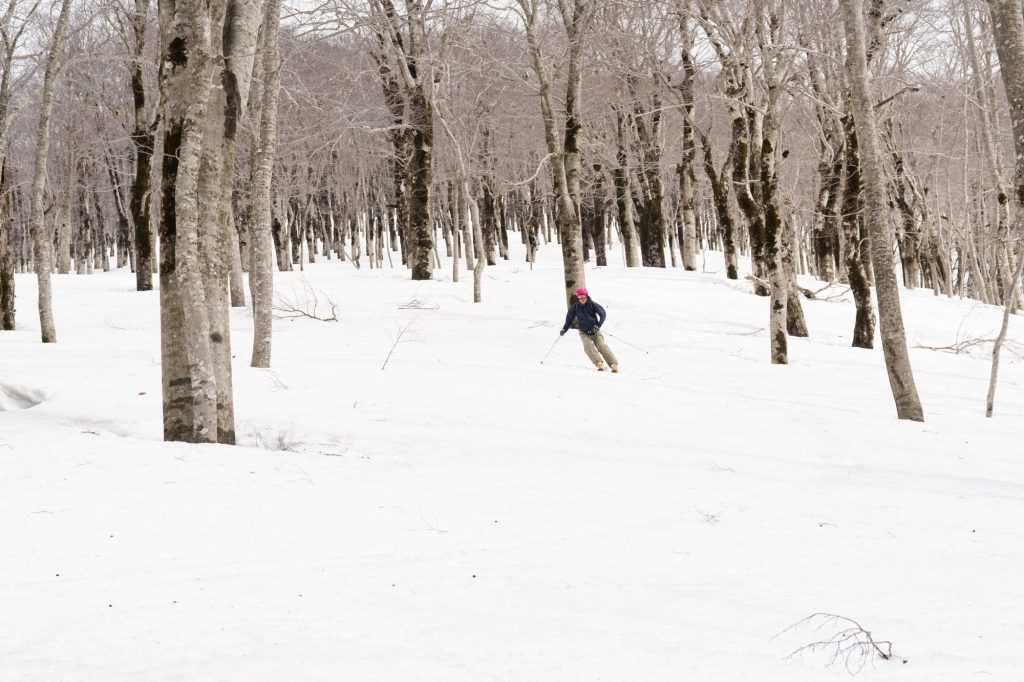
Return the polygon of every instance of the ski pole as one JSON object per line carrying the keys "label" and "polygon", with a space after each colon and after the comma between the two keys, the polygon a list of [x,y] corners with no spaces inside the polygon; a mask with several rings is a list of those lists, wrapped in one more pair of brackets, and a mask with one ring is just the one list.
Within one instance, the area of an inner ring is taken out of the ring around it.
{"label": "ski pole", "polygon": [[637,349],[640,350],[646,354],[650,352],[646,350],[608,332],[602,332],[606,335],[620,342]]}
{"label": "ski pole", "polygon": [[555,346],[562,337],[560,334],[555,341],[541,360],[540,363],[543,364],[546,359],[550,354],[553,350]]}

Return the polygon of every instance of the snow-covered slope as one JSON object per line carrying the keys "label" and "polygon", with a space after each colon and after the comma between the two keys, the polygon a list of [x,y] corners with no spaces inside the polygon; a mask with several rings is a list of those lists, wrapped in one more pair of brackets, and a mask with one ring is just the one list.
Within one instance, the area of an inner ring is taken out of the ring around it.
{"label": "snow-covered slope", "polygon": [[[250,369],[251,314],[232,311],[238,448],[161,443],[158,293],[136,293],[129,272],[54,278],[58,345],[39,344],[32,277],[17,277],[20,331],[0,334],[0,680],[108,680],[771,681],[844,679],[858,652],[829,667],[830,651],[786,656],[843,628],[820,619],[775,636],[812,613],[826,612],[855,619],[879,640],[891,640],[897,660],[868,662],[862,678],[913,680],[1024,679],[1024,454],[1024,368],[1005,355],[994,420],[982,417],[989,365],[985,358],[914,349],[911,356],[927,419],[923,425],[897,421],[880,353],[849,348],[854,309],[848,301],[804,301],[812,338],[791,340],[789,367],[768,365],[767,304],[744,282],[726,282],[710,253],[706,273],[587,266],[588,287],[610,315],[606,330],[624,369],[618,376],[592,371],[573,332],[559,341],[543,365],[564,314],[558,247],[551,246],[532,271],[519,254],[484,274],[484,303],[473,305],[471,275],[453,285],[448,267],[435,282],[411,282],[403,271],[361,269],[334,260],[277,276],[279,294],[302,304],[307,285],[337,304],[338,321],[277,320],[272,371]],[[911,345],[941,346],[995,332],[1000,310],[923,291],[905,293],[904,308]],[[1024,337],[1024,321],[1017,318],[1009,336]]]}

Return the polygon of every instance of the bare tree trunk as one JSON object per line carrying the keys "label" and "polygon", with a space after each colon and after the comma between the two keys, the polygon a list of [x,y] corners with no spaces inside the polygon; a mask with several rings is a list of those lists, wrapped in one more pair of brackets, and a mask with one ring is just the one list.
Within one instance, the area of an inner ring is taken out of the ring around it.
{"label": "bare tree trunk", "polygon": [[15,318],[15,268],[13,230],[14,218],[10,162],[6,154],[7,146],[7,137],[12,116],[10,111],[12,78],[14,70],[14,57],[18,43],[38,5],[34,5],[23,17],[19,28],[13,22],[18,5],[18,0],[8,0],[6,9],[0,22],[4,47],[2,69],[0,80],[0,330],[14,330],[16,325]]}
{"label": "bare tree trunk", "polygon": [[[594,184],[593,197],[594,207],[592,217],[591,233],[593,238],[596,262],[597,266],[607,266],[607,245],[605,235],[606,207],[605,177],[602,164],[594,164],[593,169],[597,176]],[[524,224],[523,230],[528,230]]]}
{"label": "bare tree trunk", "polygon": [[635,127],[640,144],[641,184],[644,201],[641,224],[641,250],[645,267],[666,267],[664,245],[666,233],[664,205],[664,192],[660,169],[662,159],[661,138],[661,101],[656,92],[652,102],[652,111],[650,115],[650,131],[644,121],[647,114],[640,109],[638,98],[634,111]]}
{"label": "bare tree trunk", "polygon": [[[495,197],[488,178],[484,177],[480,182],[480,199],[478,203],[481,220],[481,227],[484,243],[484,251],[488,267],[496,264],[497,219],[496,214]],[[487,136],[486,130],[484,134],[485,140]]]}
{"label": "bare tree trunk", "polygon": [[827,74],[823,73],[822,60],[812,52],[808,55],[808,71],[813,92],[817,101],[815,106],[817,119],[821,133],[818,169],[818,195],[811,239],[814,251],[815,275],[820,279],[830,282],[836,281],[839,248],[839,217],[837,209],[842,187],[842,176],[844,164],[844,136],[839,118],[825,104],[829,99],[828,94],[836,85],[827,83]]}
{"label": "bare tree trunk", "polygon": [[134,126],[132,137],[135,153],[135,174],[131,192],[130,209],[134,225],[134,257],[137,291],[147,291],[153,289],[153,260],[150,219],[151,213],[151,187],[152,161],[155,139],[153,127],[146,119],[146,96],[143,69],[148,8],[149,0],[135,0],[135,12],[131,20],[135,39],[131,85],[134,107]]}
{"label": "bare tree trunk", "polygon": [[850,118],[854,113],[849,110],[843,124],[846,131],[845,161],[846,169],[846,178],[842,206],[842,235],[844,259],[847,277],[855,303],[856,310],[852,346],[867,349],[873,348],[876,321],[872,305],[869,279],[861,256],[860,233],[860,224],[863,216],[861,160],[857,132]]}
{"label": "bare tree trunk", "polygon": [[239,240],[239,233],[235,225],[233,206],[229,208],[230,215],[228,229],[230,269],[230,290],[231,308],[242,308],[246,307],[244,280],[241,246]]}
{"label": "bare tree trunk", "polygon": [[238,237],[231,218],[231,197],[234,181],[237,130],[247,103],[262,3],[242,0],[219,0],[211,17],[211,47],[213,55],[222,56],[213,63],[213,79],[221,86],[211,90],[204,134],[198,184],[200,204],[213,218],[201,232],[200,255],[216,388],[217,442],[231,444],[235,443],[230,333],[230,305],[228,292],[233,254],[237,259],[237,249],[231,236]]}
{"label": "bare tree trunk", "polygon": [[731,158],[734,154],[731,150],[720,172],[716,170],[713,159],[711,143],[707,135],[702,132],[699,135],[703,150],[703,163],[705,172],[711,185],[712,193],[712,199],[718,221],[721,234],[723,255],[727,279],[738,280],[738,258],[736,240],[736,231],[730,199],[729,181]]}
{"label": "bare tree trunk", "polygon": [[558,141],[551,99],[551,83],[541,55],[539,40],[536,32],[539,0],[518,0],[523,13],[529,51],[534,71],[538,78],[541,109],[548,154],[552,157],[556,199],[556,216],[563,258],[564,282],[564,294],[567,306],[573,301],[575,288],[585,286],[582,253],[582,230],[578,206],[573,197],[568,174],[575,170],[578,178],[578,163],[576,142],[580,129],[578,117],[579,80],[581,76],[579,62],[582,46],[582,34],[593,8],[584,0],[559,0],[559,6],[569,41],[569,77],[566,88],[566,109],[565,136],[570,148],[563,148]]}
{"label": "bare tree trunk", "polygon": [[384,44],[390,42],[406,97],[411,145],[408,172],[408,234],[403,234],[403,260],[411,266],[413,280],[432,280],[433,272],[432,261],[434,246],[433,220],[431,214],[431,196],[434,158],[433,83],[429,68],[426,20],[427,7],[422,0],[406,0],[404,17],[399,16],[393,0],[372,0],[369,6],[375,20],[380,54],[375,55],[383,79],[385,94],[393,119],[399,118],[400,100],[397,96],[398,82],[384,52]]}
{"label": "bare tree trunk", "polygon": [[72,229],[71,204],[73,192],[73,188],[68,188],[67,194],[63,198],[62,203],[55,200],[54,221],[54,229],[56,240],[56,269],[58,274],[69,274],[72,260]]}
{"label": "bare tree trunk", "polygon": [[[116,268],[124,267],[128,259],[128,255],[131,251],[130,222],[128,212],[131,208],[126,208],[123,198],[124,193],[119,172],[112,159],[108,153],[105,164],[112,191],[111,195],[117,219],[117,224],[114,241],[114,253],[116,257]],[[98,187],[94,186],[94,193],[98,206],[100,202]]]}
{"label": "bare tree trunk", "polygon": [[[423,84],[419,83],[412,98],[410,110],[411,122],[414,128],[412,143],[413,148],[410,166],[411,185],[410,190],[409,228],[412,245],[412,280],[432,280],[431,254],[433,247],[433,227],[431,213],[431,193],[433,170],[433,108],[431,100],[425,93]],[[416,31],[419,41],[425,40],[422,32]]]}
{"label": "bare tree trunk", "polygon": [[[234,0],[228,7],[224,49],[225,63],[221,79],[226,97],[224,112],[224,175],[221,182],[220,213],[221,229],[223,236],[221,248],[226,254],[231,307],[246,307],[238,230],[236,226],[232,203],[234,188],[237,137],[239,124],[245,113],[253,109],[248,106],[255,65],[255,53],[258,48],[258,31],[263,19],[262,2]],[[221,312],[227,327],[228,311],[222,307]],[[230,356],[224,358],[230,370]]]}
{"label": "bare tree trunk", "polygon": [[[199,276],[197,280],[204,289],[202,297],[186,288],[182,295],[187,300],[192,297],[195,305],[205,305],[205,316],[186,309],[186,326],[191,316],[196,320],[192,331],[205,334],[207,341],[192,341],[197,357],[205,358],[206,352],[210,355],[216,423],[213,429],[213,441],[234,443],[234,435],[232,403],[228,398],[231,393],[230,353],[227,294],[227,248],[222,221],[219,216],[225,166],[224,140],[227,136],[224,114],[227,96],[224,80],[224,63],[215,57],[224,54],[226,5],[233,0],[213,0],[209,5],[209,44],[206,48],[210,57],[210,78],[221,87],[207,87],[207,101],[204,113],[197,184],[198,202],[196,254],[198,258]],[[187,278],[191,275],[191,263],[183,262],[180,269]],[[202,441],[205,426],[199,426]],[[188,244],[192,234],[187,234],[184,241]],[[185,233],[178,231],[179,243]]]}
{"label": "bare tree trunk", "polygon": [[461,235],[464,229],[463,224],[465,220],[462,182],[449,183],[449,211],[451,215],[452,269],[452,282],[459,283],[459,270],[461,239]]}
{"label": "bare tree trunk", "polygon": [[1014,295],[1017,284],[1021,279],[1024,268],[1024,251],[1017,255],[1018,260],[1017,267],[1012,279],[1006,282],[1004,297],[1004,309],[1000,331],[993,345],[990,378],[986,401],[986,417],[992,417],[994,409],[994,401],[997,384],[1001,349],[1007,335],[1009,320],[1013,306]]}
{"label": "bare tree trunk", "polygon": [[624,113],[616,107],[617,166],[613,169],[613,182],[615,190],[618,219],[625,256],[625,263],[627,267],[638,267],[642,264],[632,196],[631,179],[628,163],[628,152],[626,127],[628,119]]}
{"label": "bare tree trunk", "polygon": [[[254,314],[254,336],[251,366],[265,368],[270,367],[272,332],[273,264],[271,183],[276,144],[278,97],[281,79],[279,32],[281,0],[268,0],[263,24],[264,46],[263,71],[265,80],[258,141],[254,164],[254,218],[250,267],[250,288]],[[353,257],[358,263],[358,254],[353,253]]]}
{"label": "bare tree trunk", "polygon": [[[174,266],[177,273],[185,333],[184,344],[188,360],[193,411],[192,442],[216,442],[218,433],[217,382],[207,284],[208,268],[204,266],[204,254],[209,245],[210,222],[201,218],[201,210],[216,207],[202,183],[204,139],[209,114],[214,55],[210,39],[217,34],[220,22],[212,18],[222,6],[209,7],[201,0],[174,3],[178,20],[173,23],[175,36],[168,45],[164,63],[173,65],[166,77],[166,106],[175,112],[164,115],[169,130],[176,113],[180,118],[180,145],[177,150],[178,162],[173,189],[176,225]],[[185,59],[175,63],[174,49],[185,49]]]}
{"label": "bare tree trunk", "polygon": [[[1024,13],[1021,0],[988,0],[992,20],[993,30],[1003,83],[1009,105],[1015,155],[1015,167],[1013,179],[1013,194],[1015,205],[1012,239],[1019,242],[1024,231]],[[1001,330],[993,349],[993,360],[987,401],[986,416],[992,417],[1001,346],[1006,335],[1009,316],[1024,268],[1024,249],[1018,249],[1016,272],[1005,283],[1004,304],[1005,308]],[[1009,245],[999,245],[1009,253]]]}
{"label": "bare tree trunk", "polygon": [[87,171],[84,162],[79,168],[77,175],[79,181],[77,189],[78,203],[78,213],[79,219],[75,232],[74,262],[77,274],[81,275],[90,274],[90,248],[93,242],[93,229],[91,213],[91,195],[86,186],[90,182],[87,176]]}
{"label": "bare tree trunk", "polygon": [[460,185],[460,200],[465,202],[464,211],[460,217],[460,226],[462,231],[466,269],[470,271],[475,271],[475,264],[476,242],[473,231],[468,219],[469,213],[469,199],[470,201],[468,179]]}
{"label": "bare tree trunk", "polygon": [[[1006,241],[1009,233],[1011,220],[1010,209],[1011,198],[1003,175],[993,119],[995,106],[994,96],[989,78],[990,73],[983,72],[974,33],[973,18],[973,9],[965,4],[964,17],[967,52],[969,59],[976,91],[976,100],[979,110],[979,127],[985,157],[996,186],[996,235],[1003,242],[996,247],[995,260],[999,281],[1004,282],[1010,277],[1011,269],[1010,259],[1012,252]],[[1007,0],[997,0],[988,2],[993,16],[1007,4]],[[992,26],[993,34],[1001,34],[1006,28],[1001,26]],[[998,54],[1000,38],[994,35]],[[1002,55],[999,63],[1003,64]],[[1006,81],[1004,74],[1004,86]]]}
{"label": "bare tree trunk", "polygon": [[468,198],[468,199],[476,252],[476,260],[473,272],[474,274],[474,302],[481,302],[482,298],[482,276],[486,263],[486,257],[484,251],[484,243],[482,231],[480,211],[477,202],[469,192],[468,183],[463,186]]}
{"label": "bare tree trunk", "polygon": [[787,332],[790,336],[807,337],[809,334],[796,281],[796,264],[793,249],[796,242],[795,231],[792,218],[788,220],[783,220],[781,259],[784,279],[788,284],[788,296],[786,310],[787,319],[786,324]]}
{"label": "bare tree trunk", "polygon": [[[167,92],[168,104],[173,104],[173,109],[163,121],[164,138],[161,165],[161,188],[162,204],[159,221],[160,257],[159,277],[160,285],[162,401],[164,440],[169,441],[193,441],[193,420],[192,383],[185,346],[184,312],[176,268],[177,260],[176,248],[178,223],[176,213],[176,183],[179,166],[179,155],[183,134],[184,106],[180,99],[182,72],[186,66],[186,54],[182,48],[193,35],[191,30],[182,30],[183,35],[178,35],[173,22],[175,18],[173,2],[160,2],[161,55],[170,57],[172,61],[165,61],[161,74],[161,90]],[[172,43],[176,49],[171,52]]]}
{"label": "bare tree trunk", "polygon": [[868,78],[867,59],[862,0],[842,0],[847,41],[847,67],[851,90],[853,111],[861,154],[862,184],[865,201],[865,219],[871,240],[871,253],[874,266],[883,350],[890,383],[899,418],[923,422],[924,416],[913,376],[908,353],[899,298],[899,290],[892,263],[891,250],[893,239],[886,213],[886,199],[883,178],[882,159],[873,97]]}
{"label": "bare tree trunk", "polygon": [[[15,292],[14,263],[11,239],[11,228],[12,222],[10,192],[9,173],[7,166],[7,158],[3,156],[0,160],[0,330],[12,330],[16,329],[15,310]],[[5,115],[0,110],[0,116]]]}
{"label": "bare tree trunk", "polygon": [[764,250],[764,262],[768,271],[770,290],[770,350],[772,364],[788,364],[788,307],[790,296],[792,274],[787,271],[783,258],[785,233],[778,195],[778,183],[776,153],[778,116],[775,86],[769,79],[769,94],[763,128],[759,159],[760,169],[761,193],[764,207],[763,228]]}
{"label": "bare tree trunk", "polygon": [[683,41],[681,48],[681,60],[683,76],[679,89],[682,98],[683,116],[681,140],[682,148],[681,159],[676,168],[679,177],[680,207],[682,222],[682,228],[680,248],[684,270],[695,271],[697,246],[696,231],[696,186],[697,180],[695,168],[696,158],[696,141],[692,123],[694,107],[694,84],[696,76],[696,70],[691,54],[693,39],[693,33],[689,26],[688,18],[685,12],[680,12],[680,28]]}
{"label": "bare tree trunk", "polygon": [[62,0],[60,12],[51,43],[45,69],[41,101],[39,107],[39,117],[36,134],[35,163],[31,193],[31,212],[30,227],[33,243],[35,272],[38,280],[38,303],[42,343],[53,343],[57,340],[52,308],[52,293],[51,282],[52,260],[51,239],[45,225],[43,204],[46,179],[46,168],[50,142],[50,122],[55,84],[59,74],[59,58],[69,23],[72,0]]}

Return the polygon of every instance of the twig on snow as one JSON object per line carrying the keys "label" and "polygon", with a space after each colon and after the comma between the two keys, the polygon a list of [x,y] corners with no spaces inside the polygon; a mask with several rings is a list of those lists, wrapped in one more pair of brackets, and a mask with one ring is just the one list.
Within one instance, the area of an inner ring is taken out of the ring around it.
{"label": "twig on snow", "polygon": [[407,303],[398,306],[399,309],[433,310],[439,309],[439,304],[428,305],[427,302],[415,298]]}
{"label": "twig on snow", "polygon": [[382,372],[384,370],[397,346],[402,341],[403,337],[410,329],[414,319],[410,319],[400,330],[381,368]]}
{"label": "twig on snow", "polygon": [[[976,347],[994,343],[996,339],[988,338],[970,338],[944,346],[933,346],[921,344],[916,344],[914,348],[945,352],[956,354],[964,353]],[[1004,347],[1013,355],[1018,358],[1024,357],[1021,348],[1021,344],[1013,340],[1004,342]]]}
{"label": "twig on snow", "polygon": [[[273,307],[274,317],[278,319],[288,319],[306,317],[324,322],[337,321],[337,306],[325,292],[313,288],[307,280],[302,278],[304,301],[284,296],[278,296]],[[326,300],[326,304],[330,309],[330,316],[320,313],[321,301],[321,295]],[[293,289],[293,295],[298,296]]]}
{"label": "twig on snow", "polygon": [[811,615],[790,626],[771,639],[773,639],[804,625],[810,625],[816,622],[815,633],[829,626],[838,628],[832,635],[824,639],[802,646],[786,656],[786,661],[805,653],[822,653],[829,657],[825,667],[831,667],[841,661],[848,673],[854,675],[861,671],[867,663],[876,657],[886,660],[893,660],[892,642],[887,640],[876,640],[871,633],[853,619],[831,613],[819,612]]}

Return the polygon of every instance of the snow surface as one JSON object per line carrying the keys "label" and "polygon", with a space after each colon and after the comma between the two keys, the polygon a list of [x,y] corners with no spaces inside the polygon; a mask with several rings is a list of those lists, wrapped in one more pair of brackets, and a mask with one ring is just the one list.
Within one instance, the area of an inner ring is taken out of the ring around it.
{"label": "snow surface", "polygon": [[[135,292],[130,272],[54,277],[57,345],[39,344],[33,277],[17,276],[20,329],[0,336],[0,680],[104,680],[777,681],[846,679],[862,660],[815,651],[787,659],[799,647],[831,637],[841,626],[817,621],[780,633],[817,611],[854,618],[879,640],[892,640],[895,661],[870,660],[857,677],[890,680],[1024,680],[1024,454],[1024,367],[1005,355],[994,420],[982,417],[989,366],[986,357],[918,349],[911,352],[927,422],[897,421],[880,352],[849,348],[854,310],[850,301],[804,301],[811,339],[791,339],[789,367],[768,364],[767,301],[751,294],[749,283],[725,281],[717,254],[708,254],[707,272],[623,268],[587,266],[588,287],[609,312],[608,340],[623,365],[620,375],[593,372],[573,331],[540,364],[564,317],[558,246],[544,247],[533,271],[513,244],[513,259],[485,271],[483,304],[472,304],[472,277],[453,285],[448,267],[432,282],[410,282],[404,270],[371,270],[332,260],[277,276],[278,292],[301,303],[306,283],[337,303],[339,321],[277,320],[271,371],[248,368],[252,321],[248,310],[232,311],[238,447],[161,443],[158,294]],[[905,291],[904,308],[911,344],[940,346],[995,333],[1001,316],[998,308]],[[1024,338],[1024,319],[1013,319],[1010,338]],[[401,329],[408,326],[383,371],[382,365]]]}

